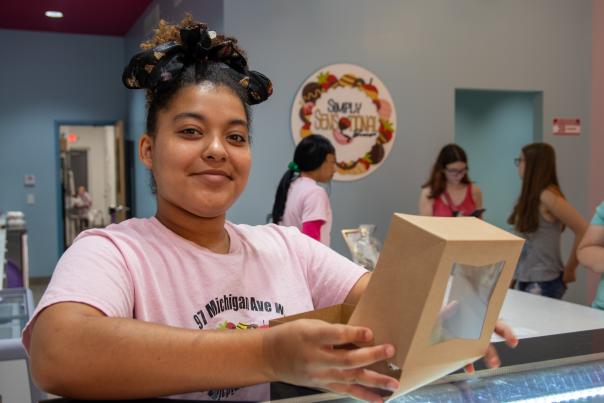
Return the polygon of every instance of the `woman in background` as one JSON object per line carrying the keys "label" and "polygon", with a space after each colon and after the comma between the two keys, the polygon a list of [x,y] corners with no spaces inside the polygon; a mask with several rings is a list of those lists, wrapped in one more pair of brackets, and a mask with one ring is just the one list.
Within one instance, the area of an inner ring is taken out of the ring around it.
{"label": "woman in background", "polygon": [[[567,287],[567,284],[575,281],[575,271],[578,264],[577,257],[577,246],[587,226],[586,222],[565,198],[558,183],[554,149],[547,143],[535,143],[524,146],[520,155],[515,161],[522,184],[521,193],[507,222],[514,226],[515,231],[527,240],[516,270],[515,279],[519,290],[554,298],[561,299]],[[563,264],[560,251],[561,234],[567,225],[576,234],[572,250],[567,262]]]}
{"label": "woman in background", "polygon": [[[578,259],[581,264],[587,267],[594,272],[602,274],[604,271],[604,200],[597,208],[591,222],[578,248]],[[604,275],[602,275],[599,284],[598,289],[591,307],[604,310]]]}
{"label": "woman in background", "polygon": [[303,233],[329,246],[332,221],[332,212],[327,192],[317,183],[327,183],[331,181],[336,170],[336,162],[335,149],[328,139],[320,135],[313,134],[304,138],[296,147],[293,160],[289,165],[278,186],[272,211],[272,221],[280,225],[297,227]]}
{"label": "woman in background", "polygon": [[448,144],[442,148],[433,167],[429,180],[422,187],[419,203],[420,215],[449,217],[460,216],[481,216],[483,211],[482,206],[482,194],[480,188],[469,179],[467,157],[464,149],[455,144]]}

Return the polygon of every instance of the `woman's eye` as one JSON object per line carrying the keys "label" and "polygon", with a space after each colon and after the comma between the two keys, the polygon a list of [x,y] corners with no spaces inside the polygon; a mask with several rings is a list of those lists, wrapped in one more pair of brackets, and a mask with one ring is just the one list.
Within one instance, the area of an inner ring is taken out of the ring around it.
{"label": "woman's eye", "polygon": [[201,133],[198,129],[192,128],[186,128],[182,130],[179,132],[187,136],[193,136],[200,135]]}
{"label": "woman's eye", "polygon": [[240,134],[230,134],[228,137],[228,139],[234,141],[238,143],[244,143],[248,140],[247,139],[244,135]]}

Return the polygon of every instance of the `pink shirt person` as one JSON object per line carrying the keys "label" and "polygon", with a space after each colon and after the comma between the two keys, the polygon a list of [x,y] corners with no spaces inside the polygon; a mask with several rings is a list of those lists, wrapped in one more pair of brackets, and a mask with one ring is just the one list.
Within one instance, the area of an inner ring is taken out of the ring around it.
{"label": "pink shirt person", "polygon": [[[325,189],[318,185],[316,181],[308,177],[300,176],[293,181],[288,191],[287,201],[282,220],[279,224],[286,226],[294,226],[306,233],[311,232],[320,228],[320,242],[330,247],[330,235],[332,224],[332,213],[330,205],[329,198]],[[309,225],[305,226],[306,223],[314,223]]]}
{"label": "pink shirt person", "polygon": [[[95,307],[109,317],[130,318],[188,329],[238,331],[268,326],[270,319],[321,308],[342,302],[365,270],[325,246],[321,245],[295,229],[274,225],[256,226],[225,224],[232,243],[228,254],[214,253],[174,233],[153,217],[148,219],[133,219],[102,229],[92,229],[82,233],[59,261],[51,281],[31,320],[23,331],[23,342],[28,352],[32,325],[38,314],[48,306],[61,302],[79,302]],[[244,388],[231,388],[184,395],[180,397],[200,399],[252,401],[269,399],[268,383]]]}

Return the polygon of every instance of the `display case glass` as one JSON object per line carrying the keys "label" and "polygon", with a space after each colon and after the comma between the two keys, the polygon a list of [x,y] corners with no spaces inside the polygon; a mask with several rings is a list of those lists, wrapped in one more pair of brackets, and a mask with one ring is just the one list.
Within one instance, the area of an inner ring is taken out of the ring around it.
{"label": "display case glass", "polygon": [[[517,348],[511,349],[501,343],[496,343],[503,367],[496,369],[487,369],[482,362],[476,362],[476,373],[471,375],[458,371],[436,382],[391,400],[394,403],[429,402],[439,403],[528,402],[604,402],[604,328],[522,339]],[[310,389],[281,384],[272,384],[271,389],[271,401],[288,400],[307,395],[304,401],[328,401],[334,403],[350,403],[358,401],[333,394],[321,394]]]}
{"label": "display case glass", "polygon": [[5,289],[0,291],[0,340],[13,339],[20,339],[20,334],[29,318],[29,309],[27,296],[27,292],[23,289]]}

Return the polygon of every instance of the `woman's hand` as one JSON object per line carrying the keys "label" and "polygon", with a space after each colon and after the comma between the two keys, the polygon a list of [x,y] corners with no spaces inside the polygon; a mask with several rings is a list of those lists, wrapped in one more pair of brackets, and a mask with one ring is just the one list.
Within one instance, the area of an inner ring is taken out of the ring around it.
{"label": "woman's hand", "polygon": [[[518,340],[509,326],[502,321],[498,320],[495,326],[494,332],[503,338],[507,345],[514,348],[518,345]],[[492,344],[489,344],[486,352],[484,358],[485,364],[490,368],[498,368],[500,365],[500,360],[496,350]],[[473,364],[469,364],[464,367],[466,372],[470,373],[474,373],[474,368]]]}
{"label": "woman's hand", "polygon": [[263,346],[272,374],[271,378],[295,384],[326,389],[339,393],[347,394],[359,399],[383,402],[383,398],[371,389],[376,388],[394,392],[399,386],[398,380],[364,368],[369,365],[393,357],[395,353],[393,345],[380,345],[355,349],[333,348],[342,345],[349,344],[366,345],[373,341],[373,333],[369,328],[338,324],[331,324],[318,320],[303,319],[280,325],[265,331]]}
{"label": "woman's hand", "polygon": [[576,268],[567,266],[564,270],[562,280],[563,284],[566,286],[570,283],[572,283],[576,281]]}

